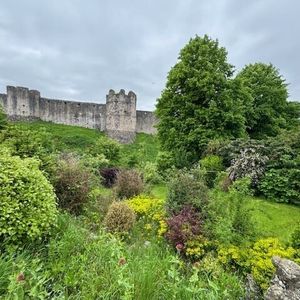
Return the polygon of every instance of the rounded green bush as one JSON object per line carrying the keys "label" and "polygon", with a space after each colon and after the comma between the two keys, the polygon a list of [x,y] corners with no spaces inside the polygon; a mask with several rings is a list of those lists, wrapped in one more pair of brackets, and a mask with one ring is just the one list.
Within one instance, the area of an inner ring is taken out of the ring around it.
{"label": "rounded green bush", "polygon": [[38,162],[33,159],[25,159],[23,160],[19,157],[2,154],[0,157],[0,199],[1,203],[0,208],[0,240],[7,240],[11,242],[19,243],[25,240],[32,240],[39,238],[48,233],[51,226],[55,224],[57,215],[56,200],[53,188],[41,171],[38,168]]}
{"label": "rounded green bush", "polygon": [[194,207],[197,211],[202,212],[207,204],[208,202],[208,189],[205,183],[200,179],[193,172],[189,172],[185,170],[180,170],[173,174],[173,176],[168,184],[168,192],[166,200],[166,207],[169,213],[176,213],[180,212],[182,208],[186,206],[190,206]]}
{"label": "rounded green bush", "polygon": [[117,175],[117,179],[115,185],[115,192],[117,196],[121,199],[126,198],[131,198],[138,195],[142,193],[144,189],[144,183],[142,178],[139,172],[133,169],[131,170],[121,170]]}
{"label": "rounded green bush", "polygon": [[125,233],[129,231],[133,226],[135,222],[136,217],[134,212],[126,203],[122,202],[115,202],[110,205],[107,214],[104,220],[104,222],[106,229],[110,232],[117,233]]}

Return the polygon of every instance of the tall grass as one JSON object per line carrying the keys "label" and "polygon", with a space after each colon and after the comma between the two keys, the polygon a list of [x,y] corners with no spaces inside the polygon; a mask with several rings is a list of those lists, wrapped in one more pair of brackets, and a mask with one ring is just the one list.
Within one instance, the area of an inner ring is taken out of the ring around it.
{"label": "tall grass", "polygon": [[[201,273],[191,266],[185,266],[172,250],[163,242],[154,237],[147,242],[142,238],[133,243],[122,241],[118,238],[106,233],[102,230],[92,233],[85,227],[81,220],[65,214],[60,216],[59,227],[52,237],[48,244],[35,249],[20,251],[16,254],[11,253],[0,258],[0,298],[11,299],[133,299],[141,300],[170,299],[225,299],[228,295],[229,299],[239,299],[243,294],[241,282],[234,274],[230,274],[223,271],[216,277]],[[18,282],[16,278],[22,272],[24,276],[24,282]],[[135,232],[141,237],[141,232]]]}

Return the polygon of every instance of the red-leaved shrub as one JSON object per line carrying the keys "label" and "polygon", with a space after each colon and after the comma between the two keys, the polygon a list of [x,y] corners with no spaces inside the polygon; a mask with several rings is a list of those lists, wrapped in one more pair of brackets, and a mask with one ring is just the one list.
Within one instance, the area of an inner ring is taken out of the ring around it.
{"label": "red-leaved shrub", "polygon": [[105,168],[100,171],[100,174],[102,178],[102,182],[103,186],[108,187],[106,188],[111,188],[115,183],[117,179],[117,177],[119,170],[120,169],[112,167],[110,168]]}
{"label": "red-leaved shrub", "polygon": [[168,241],[176,248],[180,245],[184,246],[187,241],[192,239],[195,236],[197,236],[202,233],[202,227],[203,223],[200,216],[193,207],[189,206],[185,206],[179,213],[174,215],[167,220],[168,230],[165,236]]}

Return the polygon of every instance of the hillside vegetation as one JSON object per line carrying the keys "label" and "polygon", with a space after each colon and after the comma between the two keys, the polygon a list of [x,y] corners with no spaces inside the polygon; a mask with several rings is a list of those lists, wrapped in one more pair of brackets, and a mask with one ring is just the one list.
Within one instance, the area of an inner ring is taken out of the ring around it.
{"label": "hillside vegetation", "polygon": [[[0,298],[7,299],[187,299],[261,299],[267,291],[275,270],[271,260],[275,255],[300,263],[300,129],[298,108],[287,102],[287,85],[275,67],[259,63],[247,66],[234,78],[233,66],[228,63],[226,50],[215,41],[206,36],[202,38],[197,36],[183,48],[176,64],[170,71],[166,85],[157,105],[159,120],[157,136],[138,134],[132,145],[122,145],[95,130],[43,122],[8,122],[4,113],[0,112]],[[246,287],[250,277],[257,287],[254,296]]]}
{"label": "hillside vegetation", "polygon": [[[92,153],[95,159],[95,145],[100,138],[103,144],[109,141],[103,134],[94,130],[42,122],[10,124],[8,128],[12,135],[1,145],[14,149],[13,135],[28,145],[11,150],[24,157],[32,156],[43,161],[45,153],[57,153],[54,157],[60,157],[56,164],[63,166],[55,172],[50,167],[54,164],[46,160],[44,172],[55,187],[57,193],[61,193],[57,183],[57,176],[62,175],[60,183],[67,189],[76,183],[76,178],[83,170],[78,169],[81,159],[86,173],[88,168],[92,168],[91,181],[84,174],[78,178],[78,184],[91,185],[80,197],[81,190],[76,189],[72,200],[82,201],[79,210],[67,204],[57,203],[69,213],[60,210],[56,227],[49,231],[46,240],[42,242],[27,243],[25,238],[23,245],[19,245],[17,250],[10,251],[8,241],[4,242],[0,264],[1,295],[14,295],[22,299],[27,297],[60,298],[93,298],[100,295],[105,299],[118,299],[122,297],[129,299],[154,299],[178,297],[189,300],[197,292],[197,299],[223,299],[227,295],[236,300],[244,294],[242,273],[232,273],[223,268],[217,259],[213,259],[213,252],[206,258],[203,267],[193,267],[203,255],[199,243],[192,247],[188,256],[182,261],[180,248],[174,251],[163,238],[167,229],[161,204],[168,198],[169,181],[158,173],[157,169],[147,169],[147,163],[155,167],[159,160],[159,146],[157,137],[139,133],[134,144],[118,146],[112,142],[108,148],[112,151],[117,159],[114,163],[119,168],[134,168],[142,172],[147,180],[143,196],[130,196],[137,219],[133,228],[124,227],[128,233],[117,233],[115,237],[104,231],[101,222],[105,222],[105,215],[116,196],[114,189],[102,187],[98,171],[94,171],[98,163],[100,168],[110,168],[111,163],[103,157],[98,161],[91,163],[83,163],[87,158],[86,153]],[[300,216],[300,207],[293,206],[247,196],[247,200],[251,215],[256,225],[255,239],[276,238],[284,244],[292,242],[291,235],[294,231]],[[268,247],[276,249],[275,239]],[[136,186],[136,179],[129,174],[130,179]],[[64,201],[68,201],[69,192],[64,194]],[[62,159],[67,160],[67,165],[61,163]],[[118,220],[123,213],[121,210],[118,214]],[[67,174],[77,176],[72,179]],[[40,144],[47,148],[40,149]],[[68,153],[62,157],[60,153]],[[186,261],[187,257],[191,262]]]}

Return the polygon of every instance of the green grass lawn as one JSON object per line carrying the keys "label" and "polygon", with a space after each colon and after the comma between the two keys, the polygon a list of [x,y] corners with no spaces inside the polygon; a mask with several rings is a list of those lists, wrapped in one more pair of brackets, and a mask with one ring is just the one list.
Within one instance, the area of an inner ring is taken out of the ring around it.
{"label": "green grass lawn", "polygon": [[300,207],[294,206],[290,204],[277,203],[265,200],[264,199],[252,198],[251,201],[251,206],[253,210],[253,217],[256,222],[258,226],[259,231],[262,236],[276,237],[284,242],[288,242],[291,234],[294,230],[296,225],[300,222]]}

